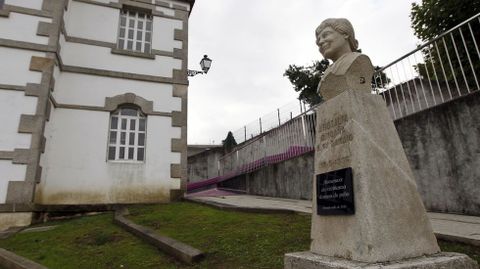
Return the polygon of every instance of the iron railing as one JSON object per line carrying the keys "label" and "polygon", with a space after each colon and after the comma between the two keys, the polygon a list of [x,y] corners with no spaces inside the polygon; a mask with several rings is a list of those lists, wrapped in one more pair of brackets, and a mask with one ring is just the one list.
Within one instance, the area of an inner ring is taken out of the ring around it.
{"label": "iron railing", "polygon": [[478,45],[480,40],[480,13],[479,13],[422,45],[377,71],[374,75],[375,91],[383,97],[393,118],[398,119],[470,93],[480,90],[479,82],[480,54]]}
{"label": "iron railing", "polygon": [[270,113],[258,118],[258,120],[255,120],[232,132],[234,137],[239,144],[254,138],[259,135],[270,130],[278,127],[297,116],[305,112],[309,109],[309,106],[305,103],[297,100],[289,103],[281,107]]}
{"label": "iron railing", "polygon": [[251,172],[261,167],[286,160],[298,156],[307,152],[313,151],[315,138],[315,118],[314,107],[290,119],[279,126],[259,135],[237,148],[232,152],[225,155],[219,160],[219,175],[236,175]]}

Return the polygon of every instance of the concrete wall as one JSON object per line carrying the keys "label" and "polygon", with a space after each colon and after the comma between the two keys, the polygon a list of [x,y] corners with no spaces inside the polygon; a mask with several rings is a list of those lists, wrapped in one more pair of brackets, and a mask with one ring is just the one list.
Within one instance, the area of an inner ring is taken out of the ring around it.
{"label": "concrete wall", "polygon": [[[480,215],[480,91],[471,94],[395,121],[396,126],[408,159],[417,182],[418,188],[426,208],[430,211]],[[310,199],[313,176],[313,154],[309,153],[290,160],[263,168],[220,184],[225,187],[242,189],[251,194],[299,199]]]}
{"label": "concrete wall", "polygon": [[271,165],[242,176],[220,183],[219,186],[227,188],[245,190],[248,194],[298,199],[311,199],[312,195],[313,163],[313,151],[283,162]]}
{"label": "concrete wall", "polygon": [[443,212],[455,212],[476,215],[480,215],[480,92],[477,92],[433,108],[396,121],[395,123],[417,182],[419,191],[423,199],[425,205],[429,210]]}
{"label": "concrete wall", "polygon": [[219,176],[218,165],[219,160],[223,154],[223,147],[216,147],[209,149],[188,157],[188,183],[191,183]]}

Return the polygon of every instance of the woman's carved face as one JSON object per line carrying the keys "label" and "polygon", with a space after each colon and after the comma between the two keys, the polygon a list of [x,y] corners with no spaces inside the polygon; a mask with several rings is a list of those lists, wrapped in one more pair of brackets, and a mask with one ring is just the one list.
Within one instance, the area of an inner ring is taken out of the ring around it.
{"label": "woman's carved face", "polygon": [[338,32],[331,27],[327,25],[321,32],[317,34],[316,38],[316,42],[319,48],[320,53],[327,59],[333,60],[334,62],[345,53],[351,52],[350,46],[348,42],[348,36],[345,35]]}

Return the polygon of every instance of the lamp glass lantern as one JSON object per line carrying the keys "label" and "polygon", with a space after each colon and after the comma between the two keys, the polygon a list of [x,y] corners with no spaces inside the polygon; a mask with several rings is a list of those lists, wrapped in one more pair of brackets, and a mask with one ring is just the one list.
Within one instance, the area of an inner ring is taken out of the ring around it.
{"label": "lamp glass lantern", "polygon": [[200,62],[200,65],[204,73],[206,74],[210,68],[212,62],[211,58],[210,60],[207,55],[204,55],[204,56]]}

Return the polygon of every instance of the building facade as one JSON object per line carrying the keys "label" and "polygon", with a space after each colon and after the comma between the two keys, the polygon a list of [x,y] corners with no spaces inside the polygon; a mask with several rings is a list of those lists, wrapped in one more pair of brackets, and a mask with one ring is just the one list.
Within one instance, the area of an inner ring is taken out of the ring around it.
{"label": "building facade", "polygon": [[187,173],[187,104],[188,82],[187,75],[188,19],[194,0],[0,0],[0,121],[3,125],[0,129],[0,228],[30,224],[33,211],[52,205],[86,205],[167,202],[185,190]]}

